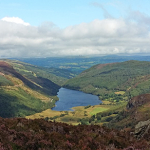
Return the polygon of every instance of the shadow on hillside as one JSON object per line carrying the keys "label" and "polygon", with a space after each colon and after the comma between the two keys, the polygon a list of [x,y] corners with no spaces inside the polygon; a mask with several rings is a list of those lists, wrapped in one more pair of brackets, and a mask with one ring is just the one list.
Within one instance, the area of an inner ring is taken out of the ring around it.
{"label": "shadow on hillside", "polygon": [[16,96],[13,96],[7,93],[3,90],[0,90],[0,117],[6,118],[17,117],[22,117],[26,114],[31,114],[29,113],[37,112],[37,110],[26,106],[19,100],[18,99]]}

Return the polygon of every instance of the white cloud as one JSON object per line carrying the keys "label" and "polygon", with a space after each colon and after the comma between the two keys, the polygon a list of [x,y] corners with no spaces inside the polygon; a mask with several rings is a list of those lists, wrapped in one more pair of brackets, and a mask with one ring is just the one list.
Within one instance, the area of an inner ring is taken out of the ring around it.
{"label": "white cloud", "polygon": [[[0,20],[0,57],[43,57],[71,55],[95,55],[127,53],[131,54],[138,53],[150,53],[150,25],[149,23],[150,17],[144,15],[139,12],[133,15],[128,20],[122,19],[113,19],[95,20],[89,23],[84,23],[77,25],[68,27],[64,29],[60,29],[50,22],[44,23],[38,27],[33,26],[26,24],[23,20],[19,18],[15,21],[11,22],[5,19],[4,18]],[[22,23],[18,23],[20,19]],[[141,24],[139,20],[143,20]]]}
{"label": "white cloud", "polygon": [[17,17],[5,17],[1,19],[4,21],[11,22],[13,23],[20,24],[27,26],[31,24],[25,22],[21,19]]}

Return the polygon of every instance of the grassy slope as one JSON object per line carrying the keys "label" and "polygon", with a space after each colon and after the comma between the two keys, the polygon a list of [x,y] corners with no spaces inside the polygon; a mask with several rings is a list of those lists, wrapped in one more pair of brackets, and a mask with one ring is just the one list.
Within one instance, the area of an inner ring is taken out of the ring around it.
{"label": "grassy slope", "polygon": [[127,61],[127,62],[116,63],[106,64],[102,64],[94,66],[87,70],[86,70],[76,77],[66,82],[64,86],[68,88],[80,90],[85,92],[94,94],[100,96],[101,100],[105,99],[114,100],[127,99],[130,97],[136,96],[143,93],[147,93],[150,92],[150,62],[131,61]]}
{"label": "grassy slope", "polygon": [[[59,88],[60,87],[49,80],[42,77],[36,77],[34,73],[31,75],[34,77],[30,78],[24,77],[24,76],[17,72],[16,71],[10,64],[3,61],[0,61],[0,116],[3,117],[21,117],[43,111],[44,110],[53,107],[57,99],[56,95]],[[28,72],[31,70],[25,70]]]}
{"label": "grassy slope", "polygon": [[46,78],[59,85],[62,85],[67,79],[72,78],[77,75],[75,74],[74,74],[70,71],[62,69],[50,68],[46,68],[33,65],[18,61],[14,60],[5,60],[8,62],[20,73],[32,79],[34,77],[41,77]]}

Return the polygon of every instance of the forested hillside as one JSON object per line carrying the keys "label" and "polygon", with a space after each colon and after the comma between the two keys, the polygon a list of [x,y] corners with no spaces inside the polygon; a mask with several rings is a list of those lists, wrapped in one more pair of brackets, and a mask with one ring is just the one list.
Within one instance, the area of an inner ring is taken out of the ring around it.
{"label": "forested hillside", "polygon": [[80,90],[85,92],[94,94],[99,96],[101,100],[107,100],[114,101],[127,100],[134,96],[140,95],[141,94],[150,92],[150,62],[142,61],[135,61],[131,60],[131,61],[122,62],[120,63],[116,63],[102,64],[96,65],[82,72],[81,74],[74,78],[66,82],[64,86],[65,87],[73,89]]}
{"label": "forested hillside", "polygon": [[[38,68],[37,71],[36,68],[29,65],[29,68],[20,63],[16,64],[18,63],[13,64],[13,62],[7,61],[0,61],[0,116],[9,118],[10,117],[23,117],[27,115],[30,115],[35,113],[40,112],[46,109],[53,107],[57,98],[56,96],[60,86],[56,84],[47,78],[45,77],[49,75],[49,74],[45,72],[46,73],[40,75],[40,72],[42,73],[43,71],[44,70]],[[20,72],[22,71],[23,73],[18,73],[20,68]],[[36,72],[36,70],[39,74],[37,76]],[[19,66],[18,68],[16,67]]]}

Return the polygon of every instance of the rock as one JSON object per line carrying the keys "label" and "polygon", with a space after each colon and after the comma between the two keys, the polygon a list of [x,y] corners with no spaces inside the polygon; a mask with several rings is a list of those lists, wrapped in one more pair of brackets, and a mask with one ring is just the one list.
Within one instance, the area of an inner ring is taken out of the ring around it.
{"label": "rock", "polygon": [[150,94],[143,94],[132,98],[128,103],[126,107],[127,107],[127,109],[137,108],[137,107],[141,106],[146,103],[149,102],[150,102]]}
{"label": "rock", "polygon": [[146,133],[147,135],[150,128],[150,119],[146,121],[140,121],[135,127],[135,134],[136,138],[140,139],[146,135]]}

